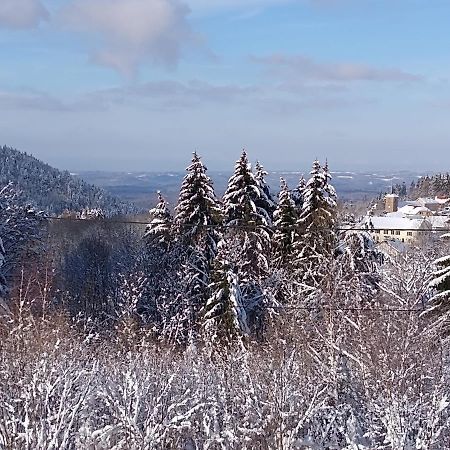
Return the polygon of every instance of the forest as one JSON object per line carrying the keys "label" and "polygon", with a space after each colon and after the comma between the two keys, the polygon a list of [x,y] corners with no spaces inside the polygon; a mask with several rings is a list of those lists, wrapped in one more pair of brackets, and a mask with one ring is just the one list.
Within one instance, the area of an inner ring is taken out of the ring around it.
{"label": "forest", "polygon": [[44,200],[32,199],[25,187],[40,183],[36,178],[18,181],[5,174],[0,195],[1,249],[0,268],[0,449],[172,449],[435,450],[449,448],[450,438],[448,335],[450,330],[450,242],[448,234],[428,233],[405,252],[390,255],[379,249],[351,206],[338,201],[328,163],[313,162],[311,172],[291,188],[282,178],[276,195],[266,182],[267,173],[259,161],[253,166],[244,150],[236,163],[224,195],[219,199],[200,155],[194,153],[181,186],[177,205],[169,205],[161,192],[149,214],[139,219],[117,209],[116,199],[101,204],[81,202],[63,208],[86,214],[58,217],[61,208],[43,208]]}
{"label": "forest", "polygon": [[80,211],[84,209],[100,208],[107,217],[115,215],[132,214],[137,211],[135,206],[123,202],[98,187],[89,184],[66,171],[61,171],[50,166],[30,155],[6,146],[0,146],[0,186],[4,186],[13,181],[16,190],[20,193],[22,198],[33,203],[33,206],[37,209],[53,215],[62,213],[66,211]]}

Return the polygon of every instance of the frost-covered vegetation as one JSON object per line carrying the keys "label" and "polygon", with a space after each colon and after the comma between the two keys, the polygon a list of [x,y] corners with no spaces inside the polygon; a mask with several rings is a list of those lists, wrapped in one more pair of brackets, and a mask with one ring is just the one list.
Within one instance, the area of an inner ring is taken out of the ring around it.
{"label": "frost-covered vegetation", "polygon": [[0,449],[173,449],[434,450],[447,448],[450,436],[448,325],[450,320],[449,243],[434,236],[395,256],[382,254],[346,210],[344,227],[327,164],[313,163],[311,173],[291,191],[284,179],[276,196],[266,183],[266,172],[259,162],[253,170],[244,151],[236,164],[223,198],[218,198],[201,158],[194,153],[174,209],[160,193],[145,227],[109,220],[99,213],[91,220],[47,221],[21,203],[10,185],[1,192],[2,244],[1,249],[0,358]]}
{"label": "frost-covered vegetation", "polygon": [[23,313],[3,330],[1,342],[0,377],[0,449],[11,449],[324,449],[445,449],[450,438],[448,404],[448,350],[424,329],[424,324],[416,313],[367,311],[327,311],[311,313],[294,311],[279,318],[275,325],[266,330],[266,340],[218,352],[204,345],[190,345],[183,351],[172,349],[155,340],[150,331],[138,331],[126,321],[120,322],[115,329],[99,333],[85,332],[57,316],[32,318]]}

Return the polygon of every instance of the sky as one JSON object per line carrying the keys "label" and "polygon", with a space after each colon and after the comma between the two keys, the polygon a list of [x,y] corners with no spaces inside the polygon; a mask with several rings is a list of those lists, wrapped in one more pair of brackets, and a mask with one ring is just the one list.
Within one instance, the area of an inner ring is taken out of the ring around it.
{"label": "sky", "polygon": [[183,170],[195,149],[212,170],[231,170],[243,147],[252,161],[260,160],[268,170],[304,170],[314,158],[328,159],[331,168],[342,170],[450,170],[450,1],[439,0],[0,0],[0,143],[28,152],[59,168],[75,170],[142,171]]}

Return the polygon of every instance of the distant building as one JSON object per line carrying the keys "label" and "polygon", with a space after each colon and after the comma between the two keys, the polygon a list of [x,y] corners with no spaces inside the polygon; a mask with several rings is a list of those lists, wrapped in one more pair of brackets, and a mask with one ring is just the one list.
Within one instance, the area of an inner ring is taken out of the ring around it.
{"label": "distant building", "polygon": [[391,240],[397,240],[403,243],[412,244],[421,238],[428,231],[432,231],[432,225],[428,219],[414,219],[399,217],[381,216],[383,217],[367,217],[364,226],[368,227],[368,230],[371,234],[375,242],[381,242]]}
{"label": "distant building", "polygon": [[396,212],[398,209],[399,196],[396,194],[387,194],[385,197],[385,211],[388,213]]}
{"label": "distant building", "polygon": [[391,217],[399,217],[412,218],[410,219],[416,218],[420,219],[421,218],[433,216],[433,212],[429,209],[423,206],[415,205],[408,203],[403,206],[399,207],[397,211],[388,213],[387,212],[386,216]]}
{"label": "distant building", "polygon": [[433,212],[437,212],[443,210],[446,206],[450,204],[450,199],[448,198],[439,197],[431,198],[424,198],[422,197],[417,199],[417,202],[422,206],[427,208]]}

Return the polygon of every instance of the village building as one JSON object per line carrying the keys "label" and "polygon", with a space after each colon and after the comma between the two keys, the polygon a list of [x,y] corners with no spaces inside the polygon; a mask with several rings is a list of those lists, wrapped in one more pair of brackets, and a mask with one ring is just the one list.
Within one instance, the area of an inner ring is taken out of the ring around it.
{"label": "village building", "polygon": [[412,244],[428,234],[428,233],[432,231],[432,225],[427,218],[413,219],[402,217],[397,217],[381,216],[379,217],[368,217],[365,222],[365,226],[373,237],[374,241],[378,243],[390,240],[397,240],[403,243]]}

